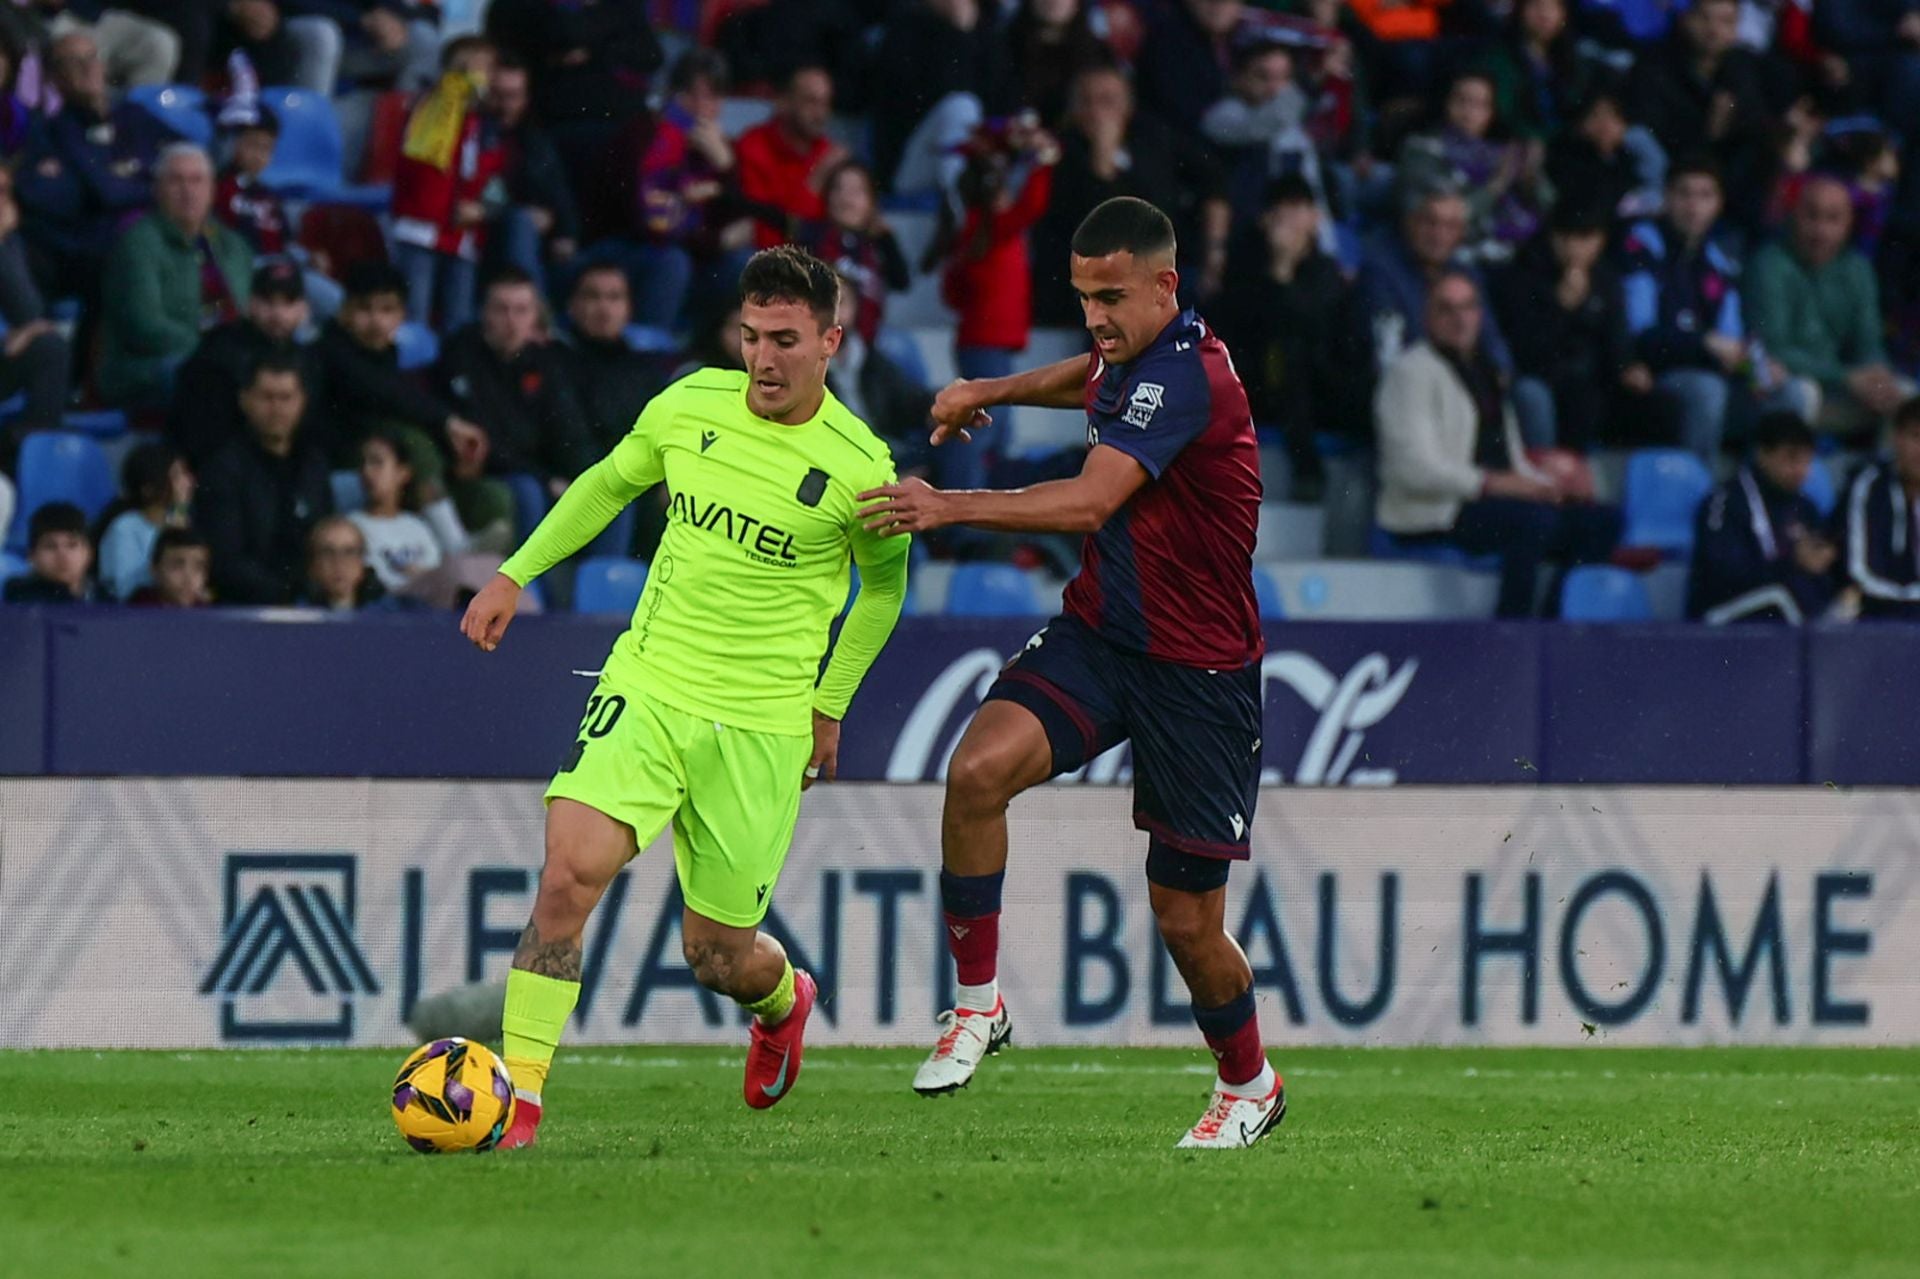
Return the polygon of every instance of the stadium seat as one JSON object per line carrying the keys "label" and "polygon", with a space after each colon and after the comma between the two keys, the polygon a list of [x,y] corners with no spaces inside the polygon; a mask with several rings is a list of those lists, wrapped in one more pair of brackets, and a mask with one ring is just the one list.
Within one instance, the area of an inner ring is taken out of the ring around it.
{"label": "stadium seat", "polygon": [[69,501],[79,506],[90,520],[98,516],[115,495],[116,487],[107,456],[92,438],[70,431],[39,431],[29,434],[21,445],[17,467],[18,502],[13,527],[5,543],[8,550],[25,551],[28,522],[33,511],[51,501]]}
{"label": "stadium seat", "polygon": [[365,492],[359,471],[351,469],[340,469],[330,472],[330,483],[335,511],[344,513],[362,510],[365,504]]}
{"label": "stadium seat", "polygon": [[430,366],[436,362],[439,352],[439,338],[429,326],[409,321],[402,324],[395,335],[400,368],[404,370],[416,370]]}
{"label": "stadium seat", "polygon": [[1257,526],[1255,560],[1262,562],[1324,558],[1325,554],[1325,514],[1321,505],[1268,501],[1261,505]]}
{"label": "stadium seat", "polygon": [[66,429],[102,439],[113,439],[125,434],[129,428],[128,417],[123,411],[111,409],[83,411],[69,411],[62,416],[62,424]]}
{"label": "stadium seat", "polygon": [[261,101],[274,111],[282,127],[274,158],[261,178],[265,185],[287,196],[347,204],[365,208],[383,208],[391,199],[390,187],[354,187],[344,180],[344,144],[339,121],[330,99],[300,88],[275,87],[262,89]]}
{"label": "stadium seat", "polygon": [[0,585],[16,577],[27,575],[29,567],[25,560],[10,552],[0,551]]}
{"label": "stadium seat", "polygon": [[632,614],[638,603],[648,575],[648,564],[630,558],[603,556],[588,559],[580,565],[574,584],[574,611],[579,614],[628,616]]}
{"label": "stadium seat", "polygon": [[982,563],[964,563],[955,568],[948,591],[946,611],[951,616],[992,617],[1035,616],[1043,610],[1034,583],[1023,570],[1009,565]]}
{"label": "stadium seat", "polygon": [[1271,574],[1262,567],[1256,566],[1253,571],[1260,618],[1264,620],[1284,620],[1286,614],[1280,586]]}
{"label": "stadium seat", "polygon": [[900,329],[882,328],[878,333],[874,344],[875,348],[921,386],[934,388],[920,348],[910,333]]}
{"label": "stadium seat", "polygon": [[1807,478],[1801,489],[1801,494],[1813,503],[1822,516],[1829,516],[1837,503],[1837,491],[1832,471],[1826,460],[1816,457],[1812,462]]}
{"label": "stadium seat", "polygon": [[1643,622],[1652,620],[1653,609],[1646,586],[1638,574],[1613,566],[1588,565],[1574,568],[1567,575],[1562,589],[1561,614],[1564,620],[1576,622]]}
{"label": "stadium seat", "polygon": [[136,85],[127,90],[126,99],[141,108],[183,139],[204,147],[211,147],[214,137],[214,124],[208,113],[206,95],[200,88],[183,85]]}
{"label": "stadium seat", "polygon": [[1457,547],[1442,543],[1430,544],[1406,542],[1376,525],[1371,527],[1368,547],[1370,558],[1386,560],[1403,560],[1497,572],[1499,568],[1498,556],[1473,556]]}
{"label": "stadium seat", "polygon": [[516,539],[523,543],[547,513],[550,505],[548,491],[538,476],[524,472],[514,472],[501,477],[513,497]]}
{"label": "stadium seat", "polygon": [[670,329],[651,325],[633,324],[626,327],[622,336],[626,345],[635,352],[650,354],[679,351],[684,346]]}
{"label": "stadium seat", "polygon": [[1623,546],[1653,548],[1679,558],[1691,552],[1694,538],[1693,523],[1696,512],[1712,487],[1712,478],[1704,463],[1692,453],[1676,449],[1638,449],[1629,459],[1625,485]]}

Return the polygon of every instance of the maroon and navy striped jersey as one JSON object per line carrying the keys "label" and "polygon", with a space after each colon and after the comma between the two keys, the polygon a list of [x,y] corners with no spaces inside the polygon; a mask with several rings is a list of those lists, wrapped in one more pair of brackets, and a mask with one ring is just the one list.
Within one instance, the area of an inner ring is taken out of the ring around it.
{"label": "maroon and navy striped jersey", "polygon": [[1262,492],[1257,443],[1246,395],[1223,344],[1191,309],[1181,312],[1144,351],[1123,367],[1092,358],[1084,391],[1090,445],[1113,446],[1137,460],[1152,478],[1101,527],[1084,540],[1081,568],[1065,592],[1064,609],[1118,647],[1186,666],[1234,670],[1260,657],[1264,650],[1251,565]]}

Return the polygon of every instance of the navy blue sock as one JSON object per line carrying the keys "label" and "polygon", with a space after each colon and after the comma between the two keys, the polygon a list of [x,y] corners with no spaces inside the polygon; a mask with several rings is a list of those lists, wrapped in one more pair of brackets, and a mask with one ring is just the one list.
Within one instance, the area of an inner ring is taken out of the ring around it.
{"label": "navy blue sock", "polygon": [[957,876],[943,869],[940,876],[940,889],[943,911],[948,915],[963,919],[970,919],[1000,913],[1004,871],[978,876]]}

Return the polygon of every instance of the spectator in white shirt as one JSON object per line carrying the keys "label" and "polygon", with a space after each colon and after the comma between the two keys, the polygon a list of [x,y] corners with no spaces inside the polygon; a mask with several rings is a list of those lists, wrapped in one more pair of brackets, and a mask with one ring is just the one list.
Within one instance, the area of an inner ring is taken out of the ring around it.
{"label": "spectator in white shirt", "polygon": [[156,539],[164,527],[186,527],[196,480],[182,457],[170,446],[158,443],[139,446],[130,452],[122,468],[122,496],[106,519],[98,544],[99,583],[108,597],[126,602],[136,590],[151,583],[151,560]]}
{"label": "spectator in white shirt", "polygon": [[364,509],[347,515],[360,530],[366,543],[366,561],[388,592],[399,592],[417,577],[439,567],[446,555],[466,549],[443,547],[428,523],[411,509],[415,477],[397,440],[377,430],[362,443],[360,476],[365,494]]}

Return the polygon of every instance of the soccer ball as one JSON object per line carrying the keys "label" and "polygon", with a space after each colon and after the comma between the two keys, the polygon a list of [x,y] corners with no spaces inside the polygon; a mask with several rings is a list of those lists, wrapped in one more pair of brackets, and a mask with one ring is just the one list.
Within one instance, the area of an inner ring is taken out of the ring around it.
{"label": "soccer ball", "polygon": [[391,1111],[400,1134],[413,1149],[425,1154],[490,1151],[511,1124],[515,1106],[514,1092],[504,1062],[484,1045],[460,1037],[435,1040],[415,1050],[403,1063],[394,1082]]}

